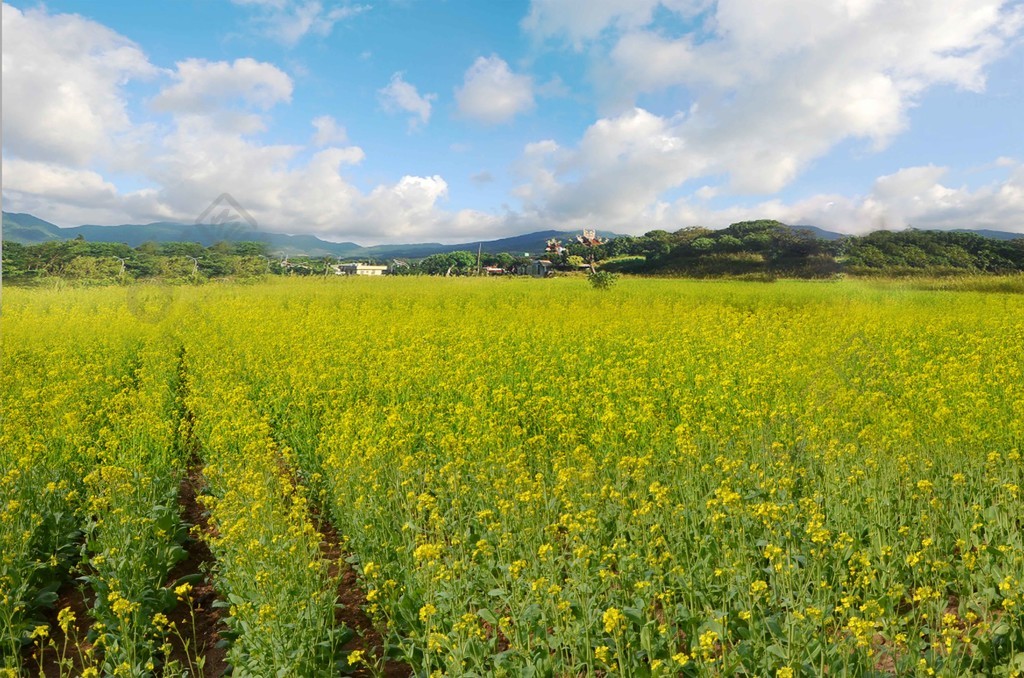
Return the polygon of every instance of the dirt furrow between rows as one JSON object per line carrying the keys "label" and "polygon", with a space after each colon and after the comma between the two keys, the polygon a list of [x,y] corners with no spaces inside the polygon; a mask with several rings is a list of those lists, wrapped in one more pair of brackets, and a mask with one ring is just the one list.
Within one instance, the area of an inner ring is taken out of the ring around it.
{"label": "dirt furrow between rows", "polygon": [[215,678],[224,675],[228,668],[226,661],[227,650],[220,637],[222,611],[213,604],[217,601],[217,594],[212,581],[215,560],[204,538],[212,533],[206,513],[197,497],[205,484],[200,466],[193,464],[182,479],[179,491],[179,501],[183,521],[190,526],[190,534],[183,546],[187,554],[186,558],[175,566],[169,576],[169,584],[185,579],[198,581],[190,584],[190,590],[179,595],[179,604],[167,615],[176,630],[170,634],[171,649],[168,660],[190,670],[194,675]]}
{"label": "dirt furrow between rows", "polygon": [[[336,528],[318,511],[311,510],[311,519],[322,537],[321,548],[325,558],[332,564],[331,574],[338,582],[338,604],[335,621],[336,625],[345,625],[356,633],[341,649],[346,652],[361,651],[375,663],[385,651],[384,637],[364,610],[368,602],[364,591],[358,585],[356,573],[346,560],[347,555],[342,549]],[[384,662],[381,672],[374,674],[365,666],[352,675],[369,677],[375,675],[387,678],[404,678],[413,674],[407,663],[389,659]]]}

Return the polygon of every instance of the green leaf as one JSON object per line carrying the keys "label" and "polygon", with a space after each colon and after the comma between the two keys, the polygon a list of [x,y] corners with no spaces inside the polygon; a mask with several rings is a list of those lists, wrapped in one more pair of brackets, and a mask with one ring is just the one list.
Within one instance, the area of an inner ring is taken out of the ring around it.
{"label": "green leaf", "polygon": [[643,610],[633,607],[625,607],[622,611],[627,618],[638,625],[643,625]]}
{"label": "green leaf", "polygon": [[173,589],[183,584],[187,583],[191,585],[196,585],[202,583],[204,579],[204,575],[201,573],[194,573],[185,575],[177,579],[172,586]]}

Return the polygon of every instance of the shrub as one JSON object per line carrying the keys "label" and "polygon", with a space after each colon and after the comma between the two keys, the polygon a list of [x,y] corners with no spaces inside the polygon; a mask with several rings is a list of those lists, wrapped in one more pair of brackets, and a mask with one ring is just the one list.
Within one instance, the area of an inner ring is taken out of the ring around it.
{"label": "shrub", "polygon": [[589,274],[588,279],[592,287],[599,290],[606,290],[612,287],[617,281],[620,275],[607,271],[596,271]]}

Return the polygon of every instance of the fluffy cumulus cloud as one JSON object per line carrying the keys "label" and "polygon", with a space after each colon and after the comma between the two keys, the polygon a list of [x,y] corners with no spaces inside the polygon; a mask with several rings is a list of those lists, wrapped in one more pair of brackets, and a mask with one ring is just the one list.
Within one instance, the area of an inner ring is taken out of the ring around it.
{"label": "fluffy cumulus cloud", "polygon": [[177,216],[160,201],[156,190],[150,188],[127,192],[119,192],[116,186],[96,171],[73,168],[63,164],[3,157],[4,186],[3,191],[5,209],[30,213],[58,224],[108,224],[138,222],[141,214],[143,221],[171,219]]}
{"label": "fluffy cumulus cloud", "polygon": [[[1009,165],[1006,178],[972,190],[964,186],[947,185],[948,168],[931,166],[907,168],[878,179],[866,197],[852,200],[840,198],[817,212],[823,223],[829,223],[842,230],[854,231],[866,224],[874,228],[901,228],[911,226],[923,228],[952,228],[963,227],[1024,230],[1024,165]],[[813,210],[809,210],[810,219],[817,215]]]}
{"label": "fluffy cumulus cloud", "polygon": [[131,133],[132,126],[123,92],[124,85],[134,79],[150,79],[159,73],[136,44],[99,24],[76,15],[50,15],[42,10],[23,11],[5,4],[2,13],[3,55],[2,60],[4,153],[81,168],[98,155],[110,152],[117,136]]}
{"label": "fluffy cumulus cloud", "polygon": [[769,218],[795,224],[811,224],[853,234],[875,229],[928,228],[986,228],[1024,232],[1024,165],[1010,158],[997,158],[990,165],[1005,172],[1004,179],[973,189],[949,182],[949,168],[932,166],[909,167],[879,178],[862,196],[823,194],[788,203],[774,198],[746,206],[716,207],[711,202],[724,192],[721,187],[704,186],[694,191],[692,196],[669,202],[659,196],[691,178],[717,172],[715,162],[692,148],[681,128],[684,122],[663,118],[638,108],[611,119],[602,119],[589,128],[576,148],[563,148],[550,139],[526,145],[516,169],[524,181],[516,190],[526,214],[535,220],[553,220],[579,228],[597,223],[625,232],[640,232],[653,228],[675,229],[692,223],[719,228],[739,220]]}
{"label": "fluffy cumulus cloud", "polygon": [[890,175],[879,177],[862,197],[831,194],[817,195],[790,203],[770,199],[750,206],[714,209],[701,200],[683,199],[671,204],[659,202],[651,212],[664,225],[683,223],[720,227],[737,221],[758,218],[770,218],[793,224],[811,224],[845,233],[861,233],[868,230],[914,228],[928,229],[983,228],[1024,232],[1024,164],[1009,162],[997,163],[1007,171],[1003,178],[974,189],[948,184],[949,169],[930,165],[902,169]]}
{"label": "fluffy cumulus cloud", "polygon": [[152,103],[157,110],[190,114],[214,111],[235,102],[265,110],[280,102],[290,101],[293,85],[290,77],[275,66],[248,58],[242,58],[231,62],[211,62],[201,59],[189,59],[178,63],[173,77],[176,82],[162,90]]}
{"label": "fluffy cumulus cloud", "polygon": [[[576,0],[535,0],[523,25],[541,39],[563,39],[576,49],[588,45],[596,56],[593,74],[609,114],[588,129],[577,146],[526,175],[545,179],[520,191],[539,213],[570,220],[602,219],[606,223],[624,225],[651,217],[659,208],[655,197],[683,183],[706,176],[728,175],[732,193],[771,194],[785,187],[814,161],[846,139],[862,139],[880,149],[907,126],[907,112],[928,88],[943,84],[980,92],[985,87],[984,68],[1000,56],[1024,26],[1024,6],[1002,0],[950,0],[944,3],[861,0],[809,3],[804,0],[719,0],[713,3],[696,0],[605,0],[583,3]],[[682,105],[675,114],[657,116],[634,106],[639,94],[667,92]],[[658,11],[675,13],[684,29],[673,34],[650,25]]]}
{"label": "fluffy cumulus cloud", "polygon": [[403,73],[399,72],[393,75],[388,85],[378,91],[382,103],[387,111],[403,111],[411,114],[409,121],[409,129],[414,130],[428,123],[432,112],[432,103],[436,98],[436,94],[425,94],[421,95],[415,86],[405,81]]}
{"label": "fluffy cumulus cloud", "polygon": [[293,89],[292,78],[275,66],[249,58],[243,58],[230,62],[211,62],[200,59],[188,59],[176,64],[176,69],[171,75],[173,83],[165,87],[149,102],[151,110],[172,114],[178,122],[185,121],[194,126],[208,126],[248,134],[262,132],[265,128],[263,113],[279,103],[290,101]]}
{"label": "fluffy cumulus cloud", "polygon": [[488,124],[507,122],[520,113],[532,110],[534,106],[533,80],[530,76],[514,73],[505,61],[496,55],[488,57],[479,57],[466,72],[462,86],[456,90],[455,96],[460,113],[467,118]]}
{"label": "fluffy cumulus cloud", "polygon": [[[786,202],[771,197],[840,143],[853,139],[870,149],[882,148],[907,128],[908,113],[929,89],[940,85],[982,92],[986,70],[1024,31],[1024,5],[1006,0],[887,1],[883,0],[586,0],[534,0],[522,26],[537,39],[536,50],[567,50],[592,63],[590,74],[601,101],[594,121],[574,139],[538,137],[524,145],[514,166],[471,176],[478,187],[519,176],[512,195],[520,205],[499,215],[451,208],[448,183],[442,176],[399,176],[367,186],[356,183],[367,155],[332,115],[318,115],[292,136],[266,135],[277,114],[290,108],[296,83],[278,66],[248,57],[225,61],[186,58],[173,65],[154,65],[138,45],[104,26],[77,15],[3,7],[3,191],[6,210],[26,211],[62,224],[193,220],[219,194],[229,192],[266,229],[372,242],[423,240],[461,241],[551,225],[608,227],[626,232],[699,223],[717,227],[740,219],[766,217],[853,232],[882,227],[993,227],[1024,231],[1024,171],[1019,158],[994,158],[985,175],[1002,177],[984,185],[962,186],[951,169],[926,165],[893,169],[855,196],[823,194]],[[557,80],[541,86],[496,55],[476,59],[453,94],[461,121],[507,124],[561,89]],[[326,32],[362,6],[299,0],[234,0],[258,17],[297,21],[283,41]],[[429,123],[437,95],[421,92],[398,72],[376,93],[384,109],[408,116],[411,131]],[[450,144],[453,152],[472,152],[464,141]]]}
{"label": "fluffy cumulus cloud", "polygon": [[16,159],[4,159],[4,174],[14,179],[5,182],[5,197],[14,197],[19,204],[35,204],[38,208],[47,201],[77,210],[81,208],[109,207],[116,203],[118,196],[116,187],[94,171],[77,169],[57,164]]}
{"label": "fluffy cumulus cloud", "polygon": [[[348,145],[344,128],[328,115],[313,119],[314,134],[310,144],[266,144],[258,138],[274,108],[286,104],[292,96],[292,80],[276,66],[251,59],[228,61],[184,60],[172,70],[156,69],[137,46],[106,28],[80,17],[35,11],[24,13],[6,6],[3,13],[4,141],[3,168],[5,209],[30,212],[60,224],[97,223],[137,223],[158,220],[192,221],[221,193],[228,192],[266,229],[278,232],[302,232],[374,242],[471,237],[501,226],[495,217],[470,210],[445,210],[448,185],[441,176],[408,176],[362,191],[347,176],[366,157],[361,147]],[[159,78],[160,92],[139,106],[166,115],[167,123],[144,123],[131,119],[127,81]],[[404,106],[425,122],[429,117],[429,97],[401,98]],[[124,192],[108,177],[127,173],[145,187]]]}
{"label": "fluffy cumulus cloud", "polygon": [[550,140],[530,144],[525,149],[521,172],[526,180],[517,190],[527,209],[563,221],[582,224],[597,221],[608,224],[629,225],[653,203],[662,192],[701,171],[700,159],[691,153],[671,121],[637,108],[615,118],[599,120],[588,129],[576,149],[562,149]]}

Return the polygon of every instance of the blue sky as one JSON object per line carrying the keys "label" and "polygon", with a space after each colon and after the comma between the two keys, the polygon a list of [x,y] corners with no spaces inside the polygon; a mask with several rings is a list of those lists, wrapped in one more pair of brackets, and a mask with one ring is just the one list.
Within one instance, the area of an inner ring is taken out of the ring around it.
{"label": "blue sky", "polygon": [[174,2],[14,2],[3,4],[3,210],[29,212],[63,226],[195,219],[217,195],[227,191],[253,214],[263,229],[361,242],[461,241],[549,228],[597,227],[627,233],[700,224],[717,228],[745,218],[772,218],[849,232],[908,227],[1024,229],[1024,4],[999,0],[773,0],[585,0],[479,1],[181,0]]}

